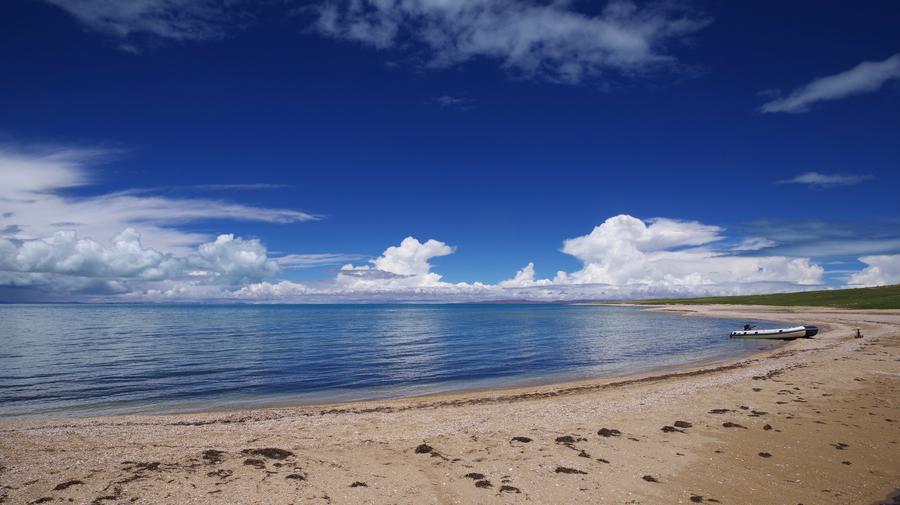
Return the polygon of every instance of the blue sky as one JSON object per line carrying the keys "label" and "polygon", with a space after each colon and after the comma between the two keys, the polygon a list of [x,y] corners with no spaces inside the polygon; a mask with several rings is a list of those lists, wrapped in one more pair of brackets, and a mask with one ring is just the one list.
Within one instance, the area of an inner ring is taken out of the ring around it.
{"label": "blue sky", "polygon": [[[67,299],[319,301],[324,300],[630,297],[640,295],[730,293],[900,282],[900,141],[900,7],[895,2],[687,3],[557,3],[490,0],[368,2],[260,3],[179,0],[139,0],[117,8],[99,0],[11,0],[0,7],[0,52],[6,75],[0,84],[0,196],[0,301]],[[575,254],[563,241],[582,237],[613,218]],[[128,227],[141,238],[118,249],[109,241]],[[531,262],[534,273],[502,287]]]}

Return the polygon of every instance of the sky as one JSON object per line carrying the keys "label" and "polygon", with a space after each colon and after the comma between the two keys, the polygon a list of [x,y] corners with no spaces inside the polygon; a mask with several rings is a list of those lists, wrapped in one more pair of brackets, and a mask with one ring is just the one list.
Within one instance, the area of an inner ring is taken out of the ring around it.
{"label": "sky", "polygon": [[326,0],[321,2],[217,0],[6,0],[0,11],[0,302],[248,302],[257,303],[627,299],[643,297],[757,293],[900,283],[900,3],[887,1],[707,2],[696,1]]}

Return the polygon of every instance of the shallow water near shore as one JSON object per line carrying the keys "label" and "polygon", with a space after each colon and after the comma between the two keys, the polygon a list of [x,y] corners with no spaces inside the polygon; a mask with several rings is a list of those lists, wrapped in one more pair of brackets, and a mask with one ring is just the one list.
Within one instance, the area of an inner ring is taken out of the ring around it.
{"label": "shallow water near shore", "polygon": [[[639,307],[547,305],[26,305],[0,307],[0,417],[52,417],[181,412],[290,403],[318,403],[407,396],[477,388],[513,386],[645,372],[657,368],[733,357],[776,346],[777,342],[728,338],[728,333],[745,321],[641,311]],[[761,327],[772,327],[778,324],[750,320]]]}

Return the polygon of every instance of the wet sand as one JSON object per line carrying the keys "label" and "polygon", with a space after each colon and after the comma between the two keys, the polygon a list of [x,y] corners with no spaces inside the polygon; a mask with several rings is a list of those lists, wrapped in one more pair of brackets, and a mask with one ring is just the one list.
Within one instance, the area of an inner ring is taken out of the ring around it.
{"label": "wet sand", "polygon": [[[717,306],[672,306],[661,309],[696,315],[775,320],[828,327],[814,339],[795,341],[781,348],[729,363],[643,375],[536,387],[438,395],[412,399],[181,415],[0,422],[0,503],[180,504],[197,503],[297,504],[302,503],[595,503],[862,504],[885,503],[900,485],[900,311],[845,311],[832,309]],[[859,327],[865,338],[851,338]]]}

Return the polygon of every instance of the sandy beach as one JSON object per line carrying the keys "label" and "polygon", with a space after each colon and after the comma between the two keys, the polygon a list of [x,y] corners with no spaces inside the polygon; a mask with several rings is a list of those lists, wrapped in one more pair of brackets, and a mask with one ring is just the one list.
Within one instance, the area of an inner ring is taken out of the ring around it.
{"label": "sandy beach", "polygon": [[[526,388],[449,394],[399,400],[181,415],[0,422],[0,503],[168,504],[431,503],[562,503],[665,504],[674,503],[773,504],[889,504],[900,480],[900,311],[850,311],[833,309],[717,306],[671,306],[649,310],[672,310],[685,314],[816,324],[826,329],[813,339],[793,341],[778,349],[728,363],[641,375]],[[857,327],[865,337],[852,338]]]}

